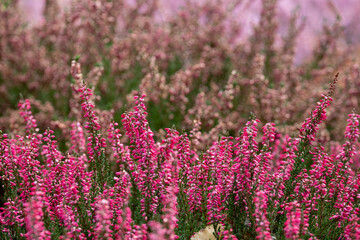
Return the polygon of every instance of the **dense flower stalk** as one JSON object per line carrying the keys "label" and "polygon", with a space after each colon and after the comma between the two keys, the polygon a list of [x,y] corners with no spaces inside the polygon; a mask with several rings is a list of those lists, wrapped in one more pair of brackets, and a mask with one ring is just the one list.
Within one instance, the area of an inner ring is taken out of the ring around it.
{"label": "dense flower stalk", "polygon": [[270,232],[269,222],[266,215],[267,215],[267,198],[266,193],[262,190],[256,191],[256,195],[254,199],[255,205],[255,213],[256,229],[257,235],[256,239],[259,239],[268,240],[272,239]]}
{"label": "dense flower stalk", "polygon": [[101,127],[99,123],[99,120],[95,113],[95,105],[91,102],[91,97],[93,94],[92,89],[88,88],[83,79],[82,80],[82,75],[80,63],[73,60],[71,66],[71,73],[77,82],[79,88],[74,90],[80,93],[80,97],[82,102],[81,105],[83,112],[83,118],[87,119],[84,127],[89,135],[87,138],[86,150],[88,157],[90,168],[93,172],[93,176],[96,182],[99,186],[103,186],[103,184],[107,179],[108,174],[109,176],[109,166],[107,161],[105,157],[106,140],[102,136],[100,131]]}
{"label": "dense flower stalk", "polygon": [[77,239],[84,240],[86,239],[85,234],[81,232],[81,228],[79,224],[79,220],[78,220],[76,215],[69,205],[60,205],[59,207],[60,219],[62,219],[64,223],[64,227],[65,227],[67,232],[66,233],[63,237],[62,239],[70,240],[71,239]]}
{"label": "dense flower stalk", "polygon": [[[234,177],[236,189],[236,193],[246,197],[246,195],[250,196],[253,185],[255,181],[255,176],[257,176],[260,171],[259,165],[260,161],[260,157],[257,153],[258,147],[256,140],[257,134],[258,131],[256,127],[258,124],[259,120],[248,120],[241,137],[236,139],[238,142],[235,146],[235,156],[234,163],[231,169],[234,171],[235,177]],[[238,201],[238,195],[237,198]]]}
{"label": "dense flower stalk", "polygon": [[207,196],[207,209],[208,221],[211,223],[221,223],[225,222],[227,216],[226,211],[228,210],[225,205],[231,192],[232,179],[234,178],[233,174],[231,170],[233,151],[233,143],[231,137],[227,138],[224,137],[221,141],[217,142],[211,147],[207,153],[206,157],[206,163],[207,167],[211,169],[211,176],[212,182],[208,189],[209,192]]}
{"label": "dense flower stalk", "polygon": [[112,240],[111,235],[112,237],[111,223],[112,215],[109,208],[109,201],[105,199],[101,199],[97,204],[97,209],[95,218],[97,223],[96,222],[95,235],[95,239],[105,239]]}
{"label": "dense flower stalk", "polygon": [[330,89],[326,95],[323,94],[321,100],[317,103],[317,107],[310,113],[310,117],[308,118],[304,121],[300,130],[300,136],[302,140],[310,144],[315,140],[315,136],[319,128],[319,124],[321,124],[327,118],[326,111],[326,110],[330,105],[333,100],[331,96],[337,83],[339,74],[337,73],[330,85]]}
{"label": "dense flower stalk", "polygon": [[19,102],[18,106],[20,110],[20,116],[22,116],[26,125],[25,129],[27,134],[33,133],[35,130],[37,126],[36,120],[32,114],[31,110],[30,101],[27,99],[26,99]]}
{"label": "dense flower stalk", "polygon": [[287,212],[286,217],[287,215],[287,219],[285,223],[285,227],[284,229],[286,238],[291,239],[298,239],[307,233],[308,223],[308,216],[306,211],[302,211],[298,202],[294,201],[296,202],[290,202],[285,208]]}
{"label": "dense flower stalk", "polygon": [[332,98],[326,95],[322,95],[322,99],[317,103],[317,106],[315,110],[310,113],[311,116],[305,120],[300,130],[300,135],[303,140],[309,143],[312,143],[315,139],[315,135],[319,127],[317,126],[321,123],[326,119],[326,109],[330,104],[332,100]]}
{"label": "dense flower stalk", "polygon": [[141,205],[141,211],[144,218],[149,220],[157,211],[159,204],[161,194],[164,192],[164,186],[161,180],[158,176],[160,168],[158,156],[159,149],[155,144],[153,137],[153,133],[149,127],[146,117],[147,114],[144,102],[144,95],[140,96],[135,96],[136,103],[136,107],[134,107],[134,111],[123,115],[123,119],[122,122],[127,135],[130,139],[132,149],[131,154],[135,162],[136,162],[132,174],[135,180],[137,187],[143,196],[140,201]]}
{"label": "dense flower stalk", "polygon": [[163,206],[162,225],[158,222],[152,221],[149,223],[154,232],[149,235],[149,239],[169,239],[174,240],[179,238],[175,232],[178,226],[177,221],[178,223],[177,215],[178,217],[178,207],[177,198],[179,191],[179,176],[180,164],[178,159],[176,155],[177,145],[180,139],[179,134],[177,131],[171,129],[167,129],[167,134],[166,139],[162,140],[162,145],[160,149],[161,154],[164,159],[163,166],[165,168],[162,177],[164,182],[162,183],[166,186],[166,194],[162,195],[161,198],[162,199],[161,203]]}
{"label": "dense flower stalk", "polygon": [[296,154],[295,154],[298,150],[297,146],[299,142],[296,140],[286,137],[281,155],[278,158],[279,166],[276,171],[273,175],[267,175],[267,183],[268,181],[267,188],[268,196],[271,200],[274,206],[278,206],[280,200],[284,195],[285,185],[286,181],[290,178],[294,165]]}
{"label": "dense flower stalk", "polygon": [[83,129],[80,123],[78,122],[71,124],[71,144],[70,151],[73,152],[80,154],[81,154],[86,152],[86,143],[83,131]]}
{"label": "dense flower stalk", "polygon": [[27,230],[26,237],[28,239],[36,239],[43,240],[41,239],[50,240],[51,238],[51,233],[47,230],[46,229],[44,225],[43,198],[46,194],[35,186],[33,188],[32,196],[28,202],[24,204],[25,208],[25,212],[26,216],[25,221]]}

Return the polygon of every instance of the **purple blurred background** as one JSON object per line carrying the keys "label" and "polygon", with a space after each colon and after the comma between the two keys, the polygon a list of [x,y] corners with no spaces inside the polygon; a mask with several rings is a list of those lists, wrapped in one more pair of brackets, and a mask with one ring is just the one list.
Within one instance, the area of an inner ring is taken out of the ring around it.
{"label": "purple blurred background", "polygon": [[[332,24],[335,20],[336,10],[340,15],[342,24],[345,28],[345,38],[342,40],[344,45],[360,43],[360,10],[360,0],[338,0],[334,1],[326,0],[279,0],[278,16],[279,22],[279,39],[287,33],[287,29],[290,17],[295,9],[299,9],[300,19],[305,20],[304,28],[299,37],[296,52],[296,62],[300,62],[308,56],[314,48],[322,32],[322,27],[324,23]],[[252,31],[252,26],[258,22],[261,9],[261,0],[244,0],[236,10],[231,17],[241,22],[243,26],[243,30],[239,40],[244,40]],[[45,0],[19,0],[19,6],[23,13],[24,19],[34,25],[41,25],[44,21],[42,14]],[[159,0],[159,12],[158,21],[164,21],[183,6],[185,0]],[[63,9],[70,5],[71,0],[57,0]],[[130,4],[134,0],[125,0]],[[203,2],[207,0],[197,0],[197,2]],[[226,4],[226,0],[220,1]]]}

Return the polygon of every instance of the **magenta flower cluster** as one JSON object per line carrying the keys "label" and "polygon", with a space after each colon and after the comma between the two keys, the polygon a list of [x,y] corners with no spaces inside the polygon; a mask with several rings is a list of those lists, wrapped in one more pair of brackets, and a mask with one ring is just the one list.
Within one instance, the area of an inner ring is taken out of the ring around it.
{"label": "magenta flower cluster", "polygon": [[359,173],[352,166],[358,145],[360,116],[354,113],[350,114],[345,133],[346,143],[335,153],[329,154],[316,138],[319,125],[326,120],[326,110],[331,104],[330,94],[324,95],[308,119],[302,125],[299,139],[279,134],[274,123],[265,123],[260,134],[258,128],[260,121],[251,117],[237,137],[222,136],[203,152],[198,151],[192,140],[197,137],[193,134],[181,133],[173,129],[167,129],[165,138],[157,142],[149,125],[144,94],[135,95],[135,106],[132,111],[123,113],[121,125],[112,121],[107,130],[108,136],[103,134],[92,98],[92,89],[87,87],[80,70],[80,66],[75,60],[72,64],[72,73],[78,87],[74,87],[74,98],[79,100],[83,117],[71,124],[71,145],[66,153],[59,150],[54,131],[47,129],[42,133],[38,128],[28,100],[24,100],[19,103],[20,112],[25,128],[24,134],[10,136],[4,133],[0,134],[0,177],[5,190],[4,201],[0,209],[1,235],[4,239],[189,239],[201,229],[209,225],[213,226],[213,237],[217,239],[331,239],[335,236],[342,239],[359,239]]}

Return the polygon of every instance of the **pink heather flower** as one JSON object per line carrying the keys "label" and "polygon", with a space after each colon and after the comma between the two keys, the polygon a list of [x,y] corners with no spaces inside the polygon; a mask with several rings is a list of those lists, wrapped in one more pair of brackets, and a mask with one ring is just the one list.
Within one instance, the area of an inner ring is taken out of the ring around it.
{"label": "pink heather flower", "polygon": [[59,164],[59,163],[63,158],[63,157],[56,144],[57,142],[55,139],[54,131],[50,130],[46,130],[44,134],[43,141],[47,145],[43,144],[42,147],[42,151],[41,153],[45,160],[47,167],[55,166]]}
{"label": "pink heather flower", "polygon": [[308,223],[308,215],[306,211],[301,211],[299,203],[296,201],[286,204],[285,209],[287,212],[286,217],[287,215],[287,220],[286,220],[284,229],[286,238],[291,239],[298,239],[303,236],[302,235],[307,233]]}
{"label": "pink heather flower", "polygon": [[18,106],[20,110],[20,116],[22,116],[26,124],[26,133],[29,134],[34,132],[37,126],[36,121],[32,114],[31,110],[30,101],[27,99],[19,102]]}
{"label": "pink heather flower", "polygon": [[351,170],[350,165],[352,161],[352,157],[356,154],[355,149],[355,145],[359,137],[359,115],[353,114],[349,114],[348,124],[345,132],[345,136],[348,140],[346,142],[342,147],[342,149],[336,157],[335,162],[336,163],[333,169],[335,176],[331,181],[329,185],[330,186],[329,190],[332,197],[336,197],[336,201],[334,205],[335,208],[339,209],[337,213],[331,217],[331,219],[336,218],[335,219],[339,220],[339,224],[343,221],[349,218],[353,209],[354,200],[357,198],[357,194],[359,187],[358,183],[359,179],[359,174],[355,175],[355,173]]}
{"label": "pink heather flower", "polygon": [[359,138],[359,121],[360,115],[353,113],[351,114],[349,114],[348,124],[346,128],[345,135],[345,137],[349,139],[350,142],[356,142]]}
{"label": "pink heather flower", "polygon": [[12,171],[17,170],[18,178],[20,180],[16,181],[16,185],[19,186],[18,191],[20,194],[20,198],[23,203],[27,202],[32,190],[34,182],[39,182],[43,180],[40,162],[38,159],[39,155],[39,151],[41,135],[39,136],[32,134],[25,139],[19,136],[17,139],[11,142],[10,149],[13,163],[14,163]]}
{"label": "pink heather flower", "polygon": [[149,236],[148,229],[148,228],[146,224],[142,224],[141,226],[137,225],[134,225],[131,232],[130,236],[131,237],[127,239],[136,240],[147,240],[149,239],[148,234]]}
{"label": "pink heather flower", "polygon": [[242,195],[246,196],[246,195],[250,196],[252,194],[250,192],[256,179],[254,178],[259,175],[260,169],[259,164],[261,160],[258,154],[257,155],[258,149],[257,143],[255,139],[257,136],[257,127],[259,120],[251,120],[248,121],[241,137],[236,139],[238,142],[235,146],[235,156],[234,163],[232,166],[232,170],[235,176],[234,177],[236,180],[235,184],[236,188],[236,192]]}
{"label": "pink heather flower", "polygon": [[60,218],[63,222],[64,225],[67,231],[65,235],[66,236],[62,236],[62,239],[70,240],[71,239],[76,239],[85,240],[86,238],[85,234],[81,232],[81,227],[79,226],[79,222],[75,214],[70,206],[60,204],[59,208]]}
{"label": "pink heather flower", "polygon": [[332,100],[332,98],[326,95],[322,95],[322,96],[321,100],[317,103],[317,107],[314,111],[310,113],[311,116],[305,120],[300,130],[300,138],[309,143],[311,143],[315,140],[315,136],[318,129],[318,125],[322,123],[326,118],[326,109],[330,104]]}
{"label": "pink heather flower", "polygon": [[186,133],[185,134],[180,136],[179,142],[177,146],[178,150],[177,156],[179,169],[181,169],[180,184],[181,184],[187,179],[189,174],[190,174],[191,166],[193,166],[195,162],[198,158],[197,153],[190,149],[190,141]]}
{"label": "pink heather flower", "polygon": [[105,239],[112,240],[111,235],[112,237],[112,230],[110,230],[111,224],[112,214],[109,207],[109,201],[105,199],[101,199],[97,204],[97,208],[95,217],[96,221],[95,234],[95,239]]}
{"label": "pink heather flower", "polygon": [[161,168],[162,164],[159,155],[160,151],[159,146],[155,144],[153,136],[154,135],[149,126],[146,116],[147,114],[144,99],[145,95],[140,96],[135,96],[136,101],[136,105],[134,108],[134,112],[123,114],[123,126],[130,141],[132,150],[131,154],[135,164],[132,174],[135,182],[143,197],[140,201],[141,205],[141,211],[143,214],[144,218],[149,220],[153,215],[157,213],[160,199],[159,198],[165,191],[165,187],[160,176],[161,176]]}
{"label": "pink heather flower", "polygon": [[[81,106],[84,114],[83,116],[87,121],[85,125],[85,128],[90,135],[90,137],[88,137],[87,152],[89,156],[91,162],[96,161],[100,163],[101,161],[101,155],[103,154],[106,143],[105,139],[101,136],[100,131],[100,125],[98,121],[98,117],[95,114],[95,105],[89,101],[93,94],[91,89],[87,87],[82,77],[80,68],[80,64],[72,60],[71,68],[71,72],[74,78],[78,81],[83,81],[81,87],[75,90],[80,93],[80,97],[82,100]],[[95,175],[97,172],[95,170]]]}
{"label": "pink heather flower", "polygon": [[343,237],[347,240],[360,240],[360,218],[358,217],[359,213],[359,208],[356,209],[355,208],[348,220],[349,222],[349,223],[345,228]]}
{"label": "pink heather flower", "polygon": [[51,236],[50,232],[46,230],[44,225],[43,218],[44,213],[43,212],[43,199],[45,195],[45,193],[40,190],[36,190],[36,188],[35,187],[34,191],[28,202],[24,204],[25,210],[25,220],[27,232],[26,234],[26,238],[30,240],[31,239],[38,239],[36,240],[46,239],[50,240]]}
{"label": "pink heather flower", "polygon": [[100,157],[101,153],[102,152],[104,147],[106,147],[105,140],[106,139],[102,138],[100,133],[99,132],[100,128],[100,124],[98,123],[98,119],[95,115],[95,111],[94,110],[95,106],[91,103],[89,102],[89,98],[92,94],[90,89],[85,86],[84,87],[78,90],[78,91],[82,93],[81,96],[84,102],[82,103],[82,107],[84,114],[84,118],[88,119],[85,125],[85,128],[90,135],[88,139],[87,150],[88,153],[91,161],[93,159],[96,161],[100,161]]}
{"label": "pink heather flower", "polygon": [[[296,191],[293,195],[294,196],[296,195],[301,201],[302,205],[305,206],[305,210],[309,212],[317,212],[319,207],[319,203],[322,203],[332,196],[331,189],[327,187],[327,183],[326,179],[331,179],[334,165],[333,159],[325,153],[323,148],[321,147],[319,148],[315,148],[316,152],[311,154],[313,154],[313,163],[310,170],[308,171],[308,175],[302,174],[304,175],[299,176]],[[318,223],[321,224],[321,219]]]}
{"label": "pink heather flower", "polygon": [[277,170],[274,174],[270,174],[267,176],[267,180],[268,184],[264,187],[268,193],[269,200],[276,206],[278,205],[279,201],[284,195],[285,186],[285,182],[290,178],[293,167],[295,161],[298,141],[290,138],[287,138],[284,143],[283,149],[281,154],[280,154],[278,162],[279,162],[279,166]]}
{"label": "pink heather flower", "polygon": [[354,113],[350,114],[349,115],[348,122],[345,133],[345,138],[347,139],[346,143],[342,146],[342,150],[340,153],[336,158],[337,160],[342,162],[344,164],[343,167],[349,167],[349,164],[353,163],[352,162],[352,157],[356,154],[355,149],[355,145],[358,140],[360,135],[359,126],[359,121],[360,115],[358,115]]}
{"label": "pink heather flower", "polygon": [[[66,207],[78,204],[81,198],[80,193],[84,197],[83,201],[87,201],[91,187],[92,172],[86,171],[86,164],[85,166],[86,159],[82,156],[76,158],[69,155],[69,154],[65,157],[61,155],[57,148],[53,133],[51,130],[45,132],[43,139],[43,146],[42,153],[43,157],[46,161],[47,168],[43,168],[42,173],[45,176],[44,181],[44,186],[47,193],[49,204],[48,212],[52,220],[56,218],[60,219],[64,222],[69,221],[67,218],[71,216],[72,220],[71,221],[75,221],[76,213],[70,212],[70,216],[66,216],[66,212],[71,211]],[[75,226],[71,226],[71,229],[76,228],[76,222],[68,222],[68,226],[75,224]],[[70,233],[74,234],[76,232],[71,230]]]}
{"label": "pink heather flower", "polygon": [[185,194],[188,198],[188,203],[190,207],[190,211],[198,210],[201,203],[201,189],[203,189],[200,178],[202,179],[202,168],[199,162],[199,158],[195,151],[191,150],[190,145],[190,141],[186,133],[180,137],[179,142],[177,146],[178,151],[176,157],[177,155],[177,165],[179,169],[179,185],[184,191],[180,194]]}
{"label": "pink heather flower", "polygon": [[178,212],[177,207],[177,196],[178,188],[174,186],[167,187],[167,195],[162,202],[164,206],[163,210],[164,214],[162,216],[162,223],[154,221],[149,221],[149,225],[153,232],[149,234],[149,239],[155,240],[160,239],[165,239],[174,240],[179,238],[175,233],[175,229],[177,228],[177,222],[178,220],[176,216]]}
{"label": "pink heather flower", "polygon": [[131,225],[133,221],[132,220],[131,216],[131,212],[130,208],[126,207],[123,211],[122,214],[117,217],[117,221],[114,227],[114,236],[116,240],[126,240],[131,239],[132,235],[131,230],[132,232],[132,227]]}
{"label": "pink heather flower", "polygon": [[206,165],[200,160],[198,160],[196,164],[189,170],[189,174],[187,177],[188,181],[187,182],[187,188],[186,192],[188,199],[188,203],[190,207],[189,209],[191,212],[196,211],[202,211],[206,210],[202,208],[202,203],[205,201],[205,197],[203,193],[205,192],[208,187],[208,183],[207,180],[209,171]]}
{"label": "pink heather flower", "polygon": [[110,207],[116,216],[121,216],[122,214],[122,209],[127,205],[130,193],[130,188],[129,190],[130,184],[130,177],[128,173],[124,172],[117,172],[115,178],[114,176],[115,183],[114,187],[110,188],[109,192],[111,192],[109,194],[111,198],[109,198],[110,206]]}
{"label": "pink heather flower", "polygon": [[354,210],[355,206],[357,206],[355,201],[358,197],[359,183],[359,173],[354,177],[343,177],[338,175],[335,180],[329,185],[335,189],[330,192],[334,193],[331,195],[336,197],[336,201],[333,207],[338,209],[337,213],[333,215],[330,219],[337,219],[339,223],[340,228],[341,224],[350,218],[352,213]]}
{"label": "pink heather flower", "polygon": [[135,168],[135,166],[130,154],[130,151],[128,147],[123,145],[120,140],[121,138],[120,129],[116,129],[115,127],[117,127],[119,123],[111,123],[109,128],[108,131],[108,135],[109,143],[111,144],[112,148],[112,152],[114,157],[119,165],[121,170],[125,170],[130,176],[132,179],[132,173]]}
{"label": "pink heather flower", "polygon": [[264,136],[263,134],[262,142],[263,146],[260,152],[259,157],[258,175],[255,176],[255,178],[259,184],[264,186],[265,190],[267,188],[266,184],[270,183],[265,179],[269,177],[268,176],[267,174],[270,168],[270,162],[273,162],[273,158],[272,149],[270,145],[275,139],[275,133],[276,129],[274,123],[267,123],[263,128]]}
{"label": "pink heather flower", "polygon": [[21,203],[16,199],[15,201],[8,199],[8,201],[4,203],[2,208],[0,208],[0,223],[4,226],[10,226],[14,224],[18,223],[21,225],[25,224],[24,223],[24,219],[23,212],[21,205]]}
{"label": "pink heather flower", "polygon": [[255,209],[255,215],[254,213],[255,219],[256,229],[257,235],[256,239],[271,240],[272,238],[270,232],[269,222],[267,218],[267,197],[266,193],[262,190],[258,190],[260,191],[256,191],[256,196],[254,197]]}
{"label": "pink heather flower", "polygon": [[[3,225],[13,225],[16,223],[22,225],[24,224],[24,213],[21,209],[23,204],[27,203],[34,191],[34,186],[32,185],[36,182],[41,182],[43,178],[40,163],[38,160],[41,136],[31,132],[29,128],[28,135],[26,138],[16,135],[16,139],[8,140],[6,134],[2,135],[0,142],[0,160],[1,158],[0,164],[1,178],[5,186],[17,189],[18,196],[13,199],[9,199],[4,203],[4,207],[0,209],[0,220]],[[32,114],[30,113],[25,115],[28,116]]]}
{"label": "pink heather flower", "polygon": [[237,237],[236,236],[232,234],[232,228],[230,231],[226,230],[222,233],[223,239],[226,240],[237,240]]}
{"label": "pink heather flower", "polygon": [[275,124],[273,123],[266,123],[264,127],[262,128],[264,133],[263,137],[262,138],[262,143],[263,145],[268,147],[269,148],[270,143],[274,142],[275,141],[276,131]]}
{"label": "pink heather flower", "polygon": [[166,128],[167,134],[165,139],[161,143],[159,147],[159,153],[161,161],[159,162],[161,171],[160,170],[159,175],[162,179],[163,185],[167,187],[168,186],[172,186],[177,187],[178,185],[179,172],[180,166],[180,162],[177,157],[178,152],[177,149],[180,138],[179,133],[175,130]]}
{"label": "pink heather flower", "polygon": [[166,138],[162,142],[159,150],[162,161],[161,166],[162,170],[159,174],[163,184],[166,188],[166,192],[161,195],[161,203],[163,206],[161,220],[162,218],[161,224],[160,222],[150,221],[148,226],[152,229],[152,233],[149,234],[149,239],[167,239],[174,240],[179,238],[175,233],[175,229],[177,228],[177,216],[178,212],[177,205],[177,195],[179,191],[179,162],[176,157],[176,153],[175,150],[180,138],[178,132],[174,130],[170,129],[166,129],[167,133]]}
{"label": "pink heather flower", "polygon": [[204,164],[210,169],[212,182],[210,187],[208,187],[207,204],[208,215],[208,219],[209,223],[220,223],[225,221],[227,217],[225,213],[227,209],[225,207],[227,199],[230,194],[232,185],[233,173],[231,170],[231,166],[233,151],[232,144],[232,137],[227,138],[223,137],[220,142],[215,142],[214,144],[207,152],[204,156]]}
{"label": "pink heather flower", "polygon": [[195,151],[191,150],[190,145],[190,141],[186,133],[180,136],[179,142],[177,146],[178,151],[176,157],[177,155],[177,163],[179,170],[179,188],[183,189],[180,194],[185,194],[187,197],[189,206],[191,211],[200,210],[202,195],[201,197],[201,192],[205,187],[201,184],[203,177],[202,172],[204,168],[202,168],[199,162],[199,158]]}
{"label": "pink heather flower", "polygon": [[70,131],[71,137],[71,141],[70,152],[74,152],[80,154],[81,154],[85,153],[86,149],[86,143],[83,131],[83,129],[80,123],[78,122],[71,124],[71,133]]}
{"label": "pink heather flower", "polygon": [[74,157],[68,156],[64,161],[64,168],[65,168],[63,180],[61,183],[62,186],[68,186],[67,191],[65,193],[64,199],[70,204],[75,204],[80,198],[79,194],[80,190],[86,199],[89,196],[92,185],[92,172],[86,171],[86,160],[82,156],[78,157]]}

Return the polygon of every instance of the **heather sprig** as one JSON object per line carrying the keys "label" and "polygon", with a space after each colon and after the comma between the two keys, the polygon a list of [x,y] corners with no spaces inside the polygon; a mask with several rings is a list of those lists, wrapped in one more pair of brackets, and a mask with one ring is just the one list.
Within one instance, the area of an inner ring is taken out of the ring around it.
{"label": "heather sprig", "polygon": [[[61,1],[44,1],[43,21],[35,25],[22,23],[17,1],[0,7],[0,50],[0,129],[0,199],[0,239],[195,239],[205,233],[205,239],[359,239],[359,191],[360,175],[355,166],[359,166],[359,115],[355,114],[359,99],[359,67],[356,63],[356,52],[341,35],[342,29],[339,18],[331,27],[324,26],[325,34],[314,53],[300,63],[297,59],[296,42],[305,23],[299,24],[300,15],[296,12],[292,15],[286,36],[281,40],[282,26],[280,0],[263,0],[258,21],[253,29],[247,29],[241,16],[252,7],[237,0],[217,1],[186,1],[165,14],[163,1],[80,0],[63,6]],[[327,93],[322,95],[315,108],[310,109],[330,75],[337,71],[344,72],[335,92],[336,75]],[[346,125],[346,113],[353,111]],[[25,97],[18,103],[18,94]]]}
{"label": "heather sprig", "polygon": [[[88,132],[82,133],[80,123],[73,124],[73,138],[76,148],[70,149],[71,153],[63,154],[58,148],[53,131],[49,129],[38,135],[34,119],[28,104],[18,105],[26,110],[26,114],[22,114],[29,130],[24,137],[16,135],[13,140],[5,134],[1,134],[1,165],[2,181],[16,187],[18,194],[8,189],[6,194],[8,200],[1,209],[2,236],[38,236],[44,238],[100,238],[131,239],[135,237],[154,239],[174,239],[191,237],[194,232],[207,225],[213,225],[215,239],[226,239],[230,237],[268,239],[275,237],[297,238],[301,236],[321,238],[328,236],[327,229],[331,227],[333,236],[353,236],[355,229],[359,175],[350,168],[359,135],[358,123],[359,115],[350,114],[345,136],[348,140],[337,155],[328,155],[323,146],[312,148],[308,140],[277,136],[275,124],[264,124],[262,142],[257,141],[259,120],[250,119],[238,138],[222,137],[213,143],[205,153],[199,153],[185,133],[181,135],[175,130],[166,129],[168,135],[160,142],[156,142],[148,122],[144,95],[135,95],[136,105],[133,111],[124,114],[122,124],[128,138],[129,145],[123,140],[117,123],[113,122],[108,131],[108,141],[111,145],[113,156],[118,165],[112,181],[104,181],[102,186],[93,187],[94,174],[101,172],[104,168],[93,168],[90,163],[99,158],[108,161],[104,150],[109,145],[99,145],[102,138],[94,112],[94,105],[89,104],[86,92],[83,103]],[[298,172],[293,172],[299,157],[305,154],[306,148],[311,159],[311,165]],[[35,221],[33,212],[41,209],[33,229],[27,228],[26,221]],[[80,148],[87,144],[86,154]],[[85,141],[82,134],[90,134]],[[30,208],[37,205],[45,207]],[[80,143],[74,141],[79,138]]]}
{"label": "heather sprig", "polygon": [[306,213],[306,211],[301,211],[300,208],[299,203],[295,201],[296,202],[291,202],[284,208],[287,212],[287,219],[285,223],[285,227],[284,229],[286,238],[289,239],[298,239],[304,235],[307,231],[307,229],[309,225],[308,221],[308,217]]}
{"label": "heather sprig", "polygon": [[35,185],[29,202],[24,204],[26,217],[25,222],[27,230],[26,237],[28,239],[39,239],[50,240],[51,238],[51,234],[46,228],[45,229],[43,215],[44,217],[43,208],[43,198],[45,193],[40,189],[37,189],[36,183]]}
{"label": "heather sprig", "polygon": [[93,94],[91,89],[87,87],[82,75],[80,63],[73,60],[71,66],[71,71],[72,75],[79,86],[79,88],[74,90],[80,93],[81,102],[81,106],[83,111],[83,116],[86,120],[84,128],[86,129],[88,134],[86,146],[88,159],[90,168],[93,172],[93,187],[102,187],[107,181],[111,181],[111,177],[112,175],[110,169],[109,162],[106,158],[105,154],[106,142],[105,138],[103,138],[100,131],[101,127],[99,123],[99,120],[95,113],[95,106],[92,102],[92,96]]}
{"label": "heather sprig", "polygon": [[260,190],[259,189],[256,193],[256,197],[254,198],[255,204],[255,211],[254,215],[255,215],[256,226],[256,230],[257,234],[256,239],[268,240],[272,239],[270,232],[270,229],[269,222],[266,215],[267,215],[267,197],[264,191]]}

